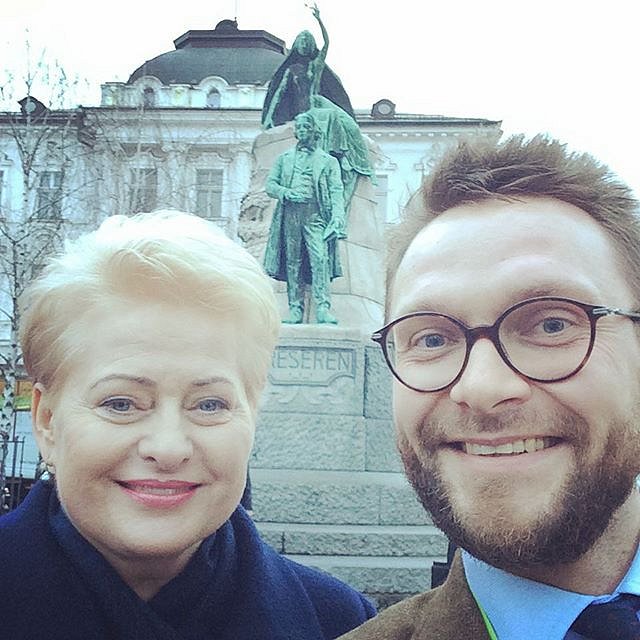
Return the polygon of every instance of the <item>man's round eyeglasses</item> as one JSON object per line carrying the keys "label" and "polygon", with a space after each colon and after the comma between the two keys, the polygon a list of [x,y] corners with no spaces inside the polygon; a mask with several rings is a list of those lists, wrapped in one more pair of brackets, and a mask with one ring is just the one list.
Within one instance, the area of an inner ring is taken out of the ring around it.
{"label": "man's round eyeglasses", "polygon": [[433,392],[442,390],[457,382],[463,374],[473,346],[481,337],[490,340],[505,363],[514,371],[531,380],[541,382],[558,382],[573,376],[585,366],[593,349],[598,319],[607,316],[622,316],[636,322],[640,321],[640,313],[623,311],[619,309],[585,303],[566,298],[544,296],[521,301],[502,313],[493,325],[483,325],[471,328],[454,317],[434,312],[415,312],[397,318],[371,336],[380,346],[390,370],[399,381],[410,389],[421,392]]}

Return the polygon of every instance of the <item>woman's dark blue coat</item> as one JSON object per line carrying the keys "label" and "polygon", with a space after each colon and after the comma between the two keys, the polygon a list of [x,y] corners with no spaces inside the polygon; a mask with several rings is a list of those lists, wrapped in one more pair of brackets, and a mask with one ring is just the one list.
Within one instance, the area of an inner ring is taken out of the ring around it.
{"label": "woman's dark blue coat", "polygon": [[375,614],[373,607],[362,595],[328,575],[295,563],[278,554],[261,540],[252,521],[240,506],[218,531],[204,541],[183,572],[167,584],[149,601],[143,601],[127,586],[99,552],[78,533],[61,509],[52,485],[41,482],[35,485],[22,505],[15,511],[0,518],[0,582],[2,589],[0,612],[0,639],[8,640],[326,640],[334,638],[357,626]]}

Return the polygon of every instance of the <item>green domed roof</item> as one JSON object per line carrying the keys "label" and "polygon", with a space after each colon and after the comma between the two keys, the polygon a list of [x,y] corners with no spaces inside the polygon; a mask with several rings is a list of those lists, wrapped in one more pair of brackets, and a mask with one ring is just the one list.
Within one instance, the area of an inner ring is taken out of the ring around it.
{"label": "green domed roof", "polygon": [[285,56],[284,42],[266,31],[258,30],[238,30],[236,21],[224,20],[217,25],[215,30],[194,30],[188,31],[174,41],[176,49],[162,54],[144,63],[133,72],[128,80],[129,85],[142,76],[153,76],[159,79],[163,85],[176,84],[197,84],[203,79],[209,76],[218,76],[223,78],[230,84],[264,84],[269,81]]}

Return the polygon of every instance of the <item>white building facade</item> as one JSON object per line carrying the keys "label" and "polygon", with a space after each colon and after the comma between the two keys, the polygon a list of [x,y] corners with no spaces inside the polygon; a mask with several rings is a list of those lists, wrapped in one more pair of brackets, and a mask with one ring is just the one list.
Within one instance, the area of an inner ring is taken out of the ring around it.
{"label": "white building facade", "polygon": [[[189,31],[175,40],[175,49],[140,65],[126,82],[105,82],[100,104],[63,112],[50,111],[32,96],[21,101],[21,113],[0,113],[0,224],[15,229],[28,224],[55,226],[62,235],[73,236],[97,226],[106,216],[171,207],[195,213],[220,225],[229,236],[240,242],[241,214],[251,209],[247,194],[256,195],[254,145],[261,131],[261,111],[269,81],[287,53],[283,41],[264,31],[240,31],[234,21],[224,20],[213,30]],[[317,556],[312,561],[368,592],[404,595],[420,589],[428,561],[442,556],[442,540],[417,505],[400,469],[393,443],[388,392],[388,374],[372,345],[354,350],[365,363],[364,383],[374,390],[365,397],[365,407],[346,417],[326,416],[303,421],[294,411],[287,419],[273,413],[262,417],[252,463],[258,500],[256,515],[264,536],[285,553]],[[500,122],[481,119],[396,113],[392,100],[383,98],[369,108],[356,110],[356,119],[374,149],[376,215],[381,225],[397,222],[408,199],[442,153],[460,139],[473,137],[500,138]],[[28,413],[19,411],[8,468],[10,474],[33,477],[38,455],[29,433]],[[377,550],[367,546],[353,562],[343,559],[367,537],[384,542]],[[393,538],[383,526],[413,528],[404,543]],[[327,539],[328,532],[344,545],[343,552],[336,551],[336,543],[319,550],[313,541]],[[11,287],[4,286],[0,301],[1,308],[12,314]],[[369,515],[371,503],[390,504],[388,512]],[[326,494],[325,516],[309,506],[312,501],[321,502]],[[6,234],[0,237],[0,256],[9,256]],[[407,546],[399,563],[389,556],[388,549],[400,550]],[[2,335],[9,337],[10,321],[0,321]],[[9,259],[0,275],[7,284],[11,263]],[[279,512],[290,504],[294,514]],[[288,442],[290,451],[283,452],[282,441]],[[338,453],[336,442],[347,443]],[[283,542],[290,534],[292,547]],[[25,396],[20,407],[29,407]]]}
{"label": "white building facade", "polygon": [[[159,208],[180,208],[217,221],[235,238],[240,204],[248,189],[253,165],[252,146],[261,129],[261,109],[270,78],[287,53],[283,41],[265,31],[239,29],[234,21],[222,20],[214,30],[188,31],[173,42],[176,48],[140,65],[126,82],[106,82],[102,87],[101,105],[80,108],[61,117],[59,111],[46,114],[46,127],[64,129],[65,142],[50,142],[39,152],[43,159],[36,171],[37,183],[26,185],[28,198],[49,199],[49,210],[74,224],[90,228],[107,215]],[[375,161],[380,216],[389,224],[397,220],[407,200],[440,154],[462,137],[500,137],[500,122],[476,118],[397,114],[391,101],[383,98],[369,109],[356,109],[356,117],[362,131],[380,148]],[[16,141],[7,124],[11,114],[0,114],[0,195],[0,212],[23,210],[25,183]],[[57,143],[61,156],[54,157]]]}

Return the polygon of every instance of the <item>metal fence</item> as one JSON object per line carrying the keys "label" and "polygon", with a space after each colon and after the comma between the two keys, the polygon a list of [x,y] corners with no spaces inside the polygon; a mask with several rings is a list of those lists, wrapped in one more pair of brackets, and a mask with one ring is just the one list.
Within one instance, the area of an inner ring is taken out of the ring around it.
{"label": "metal fence", "polygon": [[0,498],[0,516],[16,508],[24,498],[35,481],[38,472],[39,454],[32,430],[30,411],[20,410],[14,414],[14,427],[11,439],[7,441],[8,449],[5,464],[5,489]]}
{"label": "metal fence", "polygon": [[16,508],[24,498],[33,484],[35,476],[31,459],[29,443],[26,437],[22,435],[8,440],[8,454],[6,462],[6,476],[4,492],[0,497],[0,516]]}

